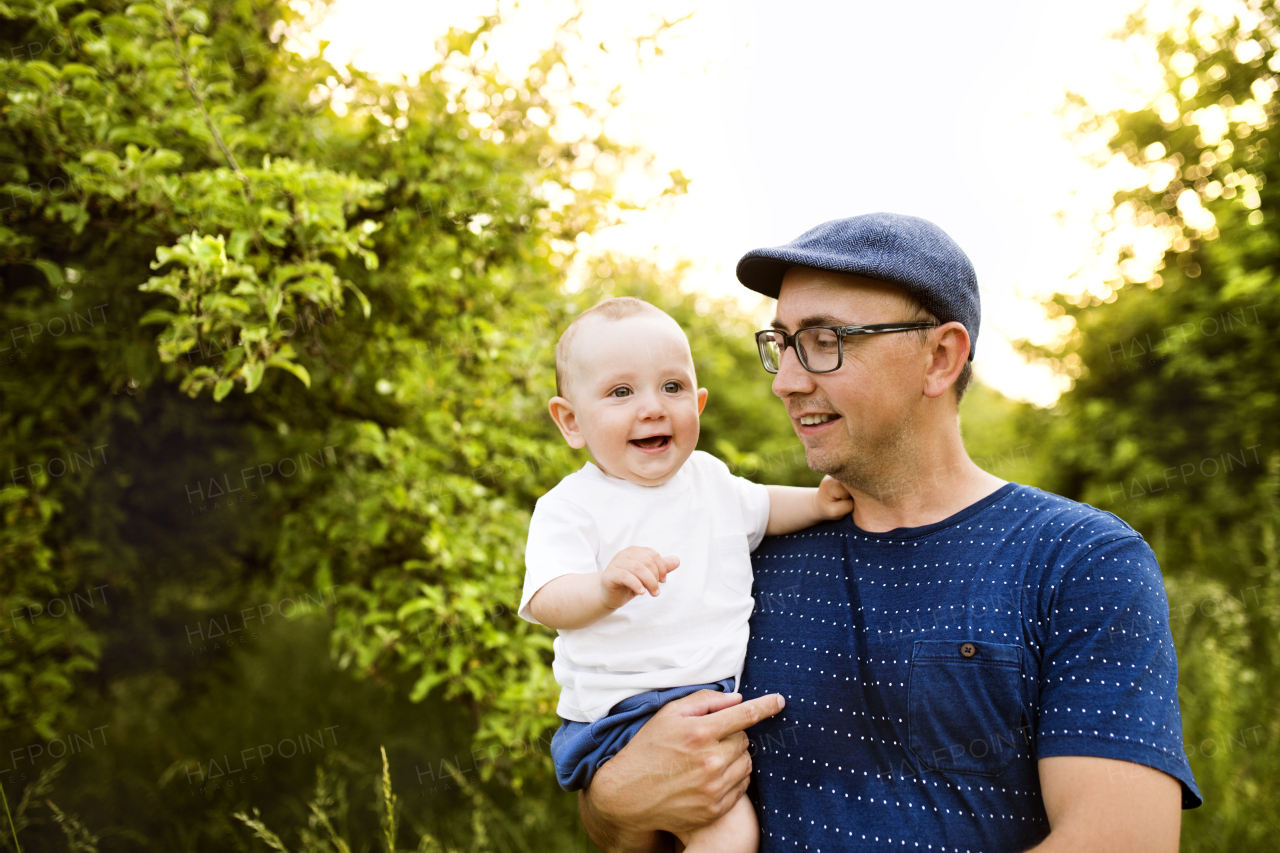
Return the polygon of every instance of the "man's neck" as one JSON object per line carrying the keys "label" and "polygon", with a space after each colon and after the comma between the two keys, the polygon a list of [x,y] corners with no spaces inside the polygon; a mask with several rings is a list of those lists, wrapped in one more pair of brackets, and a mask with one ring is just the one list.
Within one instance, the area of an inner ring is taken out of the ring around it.
{"label": "man's neck", "polygon": [[948,518],[996,491],[1007,482],[979,468],[969,457],[957,433],[953,441],[944,439],[936,447],[916,449],[927,451],[912,459],[901,459],[880,477],[877,486],[869,489],[852,489],[855,502],[853,521],[861,529],[871,532],[884,532],[895,529],[925,526]]}

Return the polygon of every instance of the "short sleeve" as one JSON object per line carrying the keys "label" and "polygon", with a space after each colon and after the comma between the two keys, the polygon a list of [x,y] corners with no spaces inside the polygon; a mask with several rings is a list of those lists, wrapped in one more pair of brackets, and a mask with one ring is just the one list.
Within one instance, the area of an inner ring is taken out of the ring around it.
{"label": "short sleeve", "polygon": [[1142,538],[1130,536],[1090,547],[1088,553],[1076,558],[1053,583],[1039,617],[1043,657],[1040,669],[1040,713],[1036,732],[1037,756],[1093,756],[1133,762],[1160,770],[1182,782],[1184,808],[1194,808],[1202,802],[1184,750],[1177,687],[1177,659],[1170,632],[1168,603],[1156,557]]}
{"label": "short sleeve", "polygon": [[538,501],[530,522],[525,555],[525,577],[518,615],[528,621],[539,624],[529,611],[529,601],[542,586],[558,577],[569,574],[597,572],[598,538],[594,523],[583,509],[567,501],[544,499]]}
{"label": "short sleeve", "polygon": [[768,524],[770,509],[770,500],[767,487],[733,475],[734,485],[746,527],[749,541],[749,548],[752,552],[759,546],[764,537]]}

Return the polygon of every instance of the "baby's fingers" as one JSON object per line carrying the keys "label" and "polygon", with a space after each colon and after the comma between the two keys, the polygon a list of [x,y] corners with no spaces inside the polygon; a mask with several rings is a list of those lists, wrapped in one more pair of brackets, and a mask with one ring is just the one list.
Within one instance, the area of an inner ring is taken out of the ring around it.
{"label": "baby's fingers", "polygon": [[668,573],[678,567],[680,562],[678,557],[673,556],[663,557],[659,555],[655,552],[652,557],[648,562],[649,567],[659,583],[665,582]]}
{"label": "baby's fingers", "polygon": [[629,571],[622,569],[616,569],[606,573],[605,580],[608,585],[626,588],[635,595],[641,595],[645,593],[645,585],[636,575]]}
{"label": "baby's fingers", "polygon": [[651,558],[638,565],[631,569],[633,574],[651,595],[656,596],[659,594],[659,577],[653,566],[654,558]]}
{"label": "baby's fingers", "polygon": [[667,556],[658,558],[659,566],[661,570],[659,576],[660,581],[665,582],[667,574],[680,566],[680,559],[675,556]]}
{"label": "baby's fingers", "polygon": [[830,475],[825,475],[820,485],[819,490],[823,497],[828,500],[852,500],[851,494],[843,484]]}

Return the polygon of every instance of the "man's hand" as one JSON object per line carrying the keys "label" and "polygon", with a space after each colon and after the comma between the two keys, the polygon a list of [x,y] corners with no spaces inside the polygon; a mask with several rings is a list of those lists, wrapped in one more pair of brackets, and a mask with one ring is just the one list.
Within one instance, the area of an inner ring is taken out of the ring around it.
{"label": "man's hand", "polygon": [[838,519],[848,516],[853,512],[854,504],[852,495],[844,485],[828,474],[823,479],[815,495],[815,511],[821,518],[830,519]]}
{"label": "man's hand", "polygon": [[724,694],[705,690],[663,706],[622,750],[599,768],[590,787],[578,800],[583,824],[592,841],[609,853],[625,851],[657,851],[667,849],[661,831],[682,832],[706,825],[726,813],[745,792],[750,780],[751,762],[745,730],[761,720],[780,712],[786,703],[780,695],[772,694],[743,703],[740,694]]}
{"label": "man's hand", "polygon": [[617,553],[599,576],[601,603],[610,610],[615,610],[646,591],[656,597],[659,593],[659,584],[665,582],[668,573],[676,569],[680,563],[679,558],[674,556],[663,557],[651,548],[632,546]]}

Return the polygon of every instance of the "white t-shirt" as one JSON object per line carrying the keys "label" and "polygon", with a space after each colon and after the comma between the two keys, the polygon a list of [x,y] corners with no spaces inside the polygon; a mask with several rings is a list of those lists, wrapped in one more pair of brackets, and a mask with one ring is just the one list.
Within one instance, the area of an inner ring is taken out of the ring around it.
{"label": "white t-shirt", "polygon": [[713,682],[741,675],[748,637],[748,621],[753,608],[750,553],[763,540],[770,512],[767,488],[733,475],[722,461],[696,450],[671,480],[657,487],[646,487],[606,475],[590,461],[538,500],[531,521],[526,550],[526,574],[518,615],[537,624],[527,605],[543,584],[566,574],[602,572],[617,553],[630,546],[650,547],[663,556],[679,556],[681,565],[668,575],[658,597],[641,594],[589,627],[557,632],[553,672],[562,689],[557,711],[563,719],[594,723],[625,698],[652,690]]}

